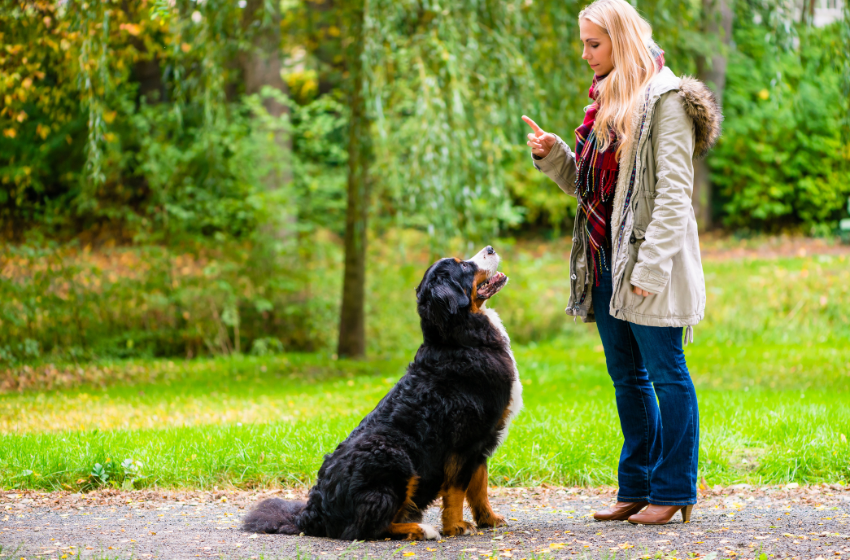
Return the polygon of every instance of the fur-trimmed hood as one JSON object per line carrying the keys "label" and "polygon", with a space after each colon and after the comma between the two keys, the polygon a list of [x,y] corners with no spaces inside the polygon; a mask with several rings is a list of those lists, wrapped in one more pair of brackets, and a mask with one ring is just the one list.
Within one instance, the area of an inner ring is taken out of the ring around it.
{"label": "fur-trimmed hood", "polygon": [[692,77],[684,76],[681,80],[678,95],[682,98],[685,111],[693,120],[695,127],[695,144],[694,153],[697,158],[703,158],[716,143],[721,134],[721,125],[723,118],[721,108],[713,92],[700,81]]}
{"label": "fur-trimmed hood", "polygon": [[695,136],[694,157],[699,158],[705,157],[720,137],[723,118],[722,110],[712,91],[699,80],[690,76],[676,77],[666,65],[659,73],[651,84],[652,93],[659,96],[671,90],[678,90],[678,95],[682,99],[684,110],[693,121],[695,128]]}

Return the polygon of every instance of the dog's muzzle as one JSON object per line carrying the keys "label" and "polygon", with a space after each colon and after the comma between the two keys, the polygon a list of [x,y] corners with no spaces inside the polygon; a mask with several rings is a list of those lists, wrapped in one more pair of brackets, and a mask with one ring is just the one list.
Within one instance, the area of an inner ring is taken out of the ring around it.
{"label": "dog's muzzle", "polygon": [[502,273],[497,271],[501,259],[492,246],[488,245],[468,261],[475,264],[479,270],[486,271],[487,279],[476,287],[478,296],[483,299],[487,299],[493,296],[505,286],[508,280],[507,276]]}

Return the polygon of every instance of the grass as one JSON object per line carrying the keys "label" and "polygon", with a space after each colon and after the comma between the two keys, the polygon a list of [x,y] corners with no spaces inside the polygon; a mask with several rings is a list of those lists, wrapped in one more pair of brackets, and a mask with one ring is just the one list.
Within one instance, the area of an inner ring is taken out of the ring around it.
{"label": "grass", "polygon": [[[0,484],[6,487],[75,488],[100,483],[89,476],[95,463],[103,464],[113,484],[124,481],[123,460],[131,459],[142,464],[135,486],[196,487],[310,484],[324,454],[332,450],[385,393],[403,371],[404,360],[332,361],[311,354],[256,358],[223,358],[174,365],[171,375],[162,382],[5,396],[0,402]],[[813,346],[805,350],[771,347],[692,346],[687,353],[700,398],[702,425],[701,473],[710,484],[840,481],[850,479],[850,449],[845,438],[850,432],[850,395],[843,386],[850,350]],[[511,429],[510,437],[491,462],[491,482],[506,485],[614,483],[621,436],[601,349],[590,341],[530,345],[517,348],[517,359],[523,378],[526,407]],[[806,375],[793,375],[796,363]],[[756,356],[740,368],[746,355]],[[783,362],[785,375],[774,366]]]}
{"label": "grass", "polygon": [[[396,272],[372,279],[383,297],[373,299],[369,311],[372,337],[384,336],[369,361],[338,361],[329,353],[239,356],[180,361],[138,359],[80,366],[121,373],[117,381],[100,380],[58,390],[0,394],[0,487],[79,490],[106,485],[212,488],[311,484],[324,454],[332,450],[401,376],[420,339],[410,288],[424,268],[416,259]],[[701,416],[700,474],[709,484],[850,481],[850,273],[846,256],[812,256],[769,260],[725,260],[705,263],[708,290],[707,319],[696,328],[696,344],[686,348],[687,361],[698,390]],[[563,484],[614,484],[621,437],[611,386],[595,327],[564,320],[566,257],[558,245],[506,247],[504,268],[512,283],[494,302],[516,342],[514,348],[524,386],[526,407],[513,425],[508,439],[491,462],[491,483],[504,485]],[[91,474],[96,463],[102,466],[99,477]]]}

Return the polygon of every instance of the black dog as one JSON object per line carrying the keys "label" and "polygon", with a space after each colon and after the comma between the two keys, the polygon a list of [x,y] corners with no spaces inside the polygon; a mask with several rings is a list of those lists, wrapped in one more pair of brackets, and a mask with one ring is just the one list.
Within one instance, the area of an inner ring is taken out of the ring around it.
{"label": "black dog", "polygon": [[243,529],[252,532],[308,535],[353,540],[383,538],[434,539],[440,536],[433,527],[421,523],[423,511],[440,496],[443,500],[442,531],[444,535],[469,534],[475,526],[463,519],[464,497],[469,502],[477,527],[491,527],[505,524],[504,518],[492,512],[487,495],[487,460],[506,437],[510,422],[522,406],[521,387],[508,336],[496,312],[485,308],[486,300],[503,288],[508,278],[497,270],[500,259],[490,245],[468,261],[452,258],[442,259],[428,269],[416,291],[424,340],[407,372],[351,434],[324,461],[306,503],[273,499],[262,501],[245,517]]}

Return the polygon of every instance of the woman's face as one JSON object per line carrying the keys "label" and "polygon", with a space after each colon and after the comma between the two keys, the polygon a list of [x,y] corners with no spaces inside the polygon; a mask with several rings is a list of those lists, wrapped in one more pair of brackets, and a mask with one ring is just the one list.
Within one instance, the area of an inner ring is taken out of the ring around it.
{"label": "woman's face", "polygon": [[612,42],[610,36],[603,28],[587,19],[579,19],[580,32],[580,36],[583,46],[583,51],[582,58],[588,61],[591,68],[597,76],[602,76],[606,75],[612,71],[614,67],[612,60]]}

